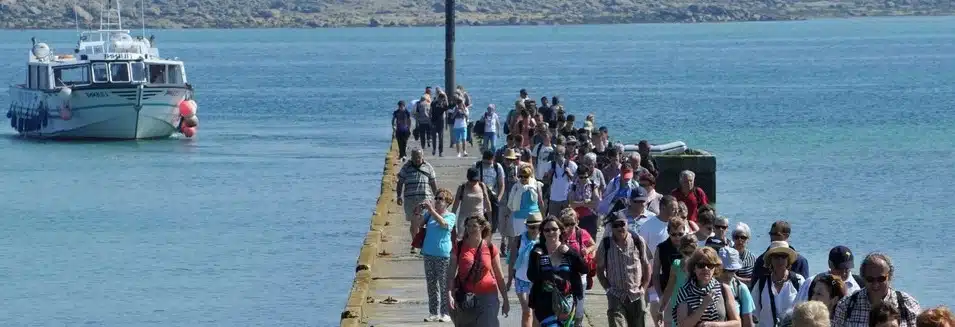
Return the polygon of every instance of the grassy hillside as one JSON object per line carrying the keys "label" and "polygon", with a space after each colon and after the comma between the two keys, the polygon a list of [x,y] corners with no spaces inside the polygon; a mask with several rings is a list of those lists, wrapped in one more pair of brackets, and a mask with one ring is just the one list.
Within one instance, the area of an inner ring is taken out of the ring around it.
{"label": "grassy hillside", "polygon": [[[841,0],[819,1],[766,0],[528,0],[464,0],[457,4],[458,24],[481,25],[615,23],[674,22],[705,22],[801,19],[819,17],[879,16],[894,15],[947,15],[953,13],[953,2],[948,0]],[[177,28],[302,27],[443,25],[444,0],[145,0],[145,13],[149,27]],[[72,28],[74,24],[74,7],[82,26],[98,22],[102,0],[77,0],[75,8],[72,0],[0,0],[0,28]],[[139,26],[140,0],[121,0],[125,18]]]}

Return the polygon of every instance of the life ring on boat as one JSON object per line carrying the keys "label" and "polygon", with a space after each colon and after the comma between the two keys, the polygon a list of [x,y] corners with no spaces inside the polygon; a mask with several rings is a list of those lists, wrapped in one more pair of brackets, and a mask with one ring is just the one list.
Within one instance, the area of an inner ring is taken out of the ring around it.
{"label": "life ring on boat", "polygon": [[71,119],[72,117],[72,111],[70,107],[68,102],[61,105],[61,106],[59,110],[60,118],[67,121]]}

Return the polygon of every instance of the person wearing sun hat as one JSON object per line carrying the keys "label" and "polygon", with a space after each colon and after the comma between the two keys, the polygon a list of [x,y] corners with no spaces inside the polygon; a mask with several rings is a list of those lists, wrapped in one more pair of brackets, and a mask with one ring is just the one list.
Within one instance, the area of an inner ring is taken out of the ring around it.
{"label": "person wearing sun hat", "polygon": [[[790,270],[804,277],[809,275],[809,267],[808,260],[803,256],[798,254],[795,248],[789,242],[792,230],[790,223],[784,220],[780,220],[772,223],[769,233],[770,241],[783,241],[787,242],[792,250],[797,253],[797,257],[796,262],[792,264]],[[769,274],[765,261],[765,255],[758,255],[754,264],[753,275],[751,280],[750,289],[754,288],[754,283],[756,279]]]}
{"label": "person wearing sun hat", "polygon": [[754,314],[759,327],[772,327],[777,325],[786,312],[795,307],[798,290],[805,281],[804,277],[797,273],[790,270],[793,264],[797,261],[798,255],[795,250],[790,247],[787,241],[773,241],[768,249],[763,255],[763,261],[770,274],[758,277],[753,284],[752,297],[755,302],[755,309]]}
{"label": "person wearing sun hat", "polygon": [[[510,240],[508,236],[513,236],[518,235],[513,233],[513,227],[510,220],[511,212],[507,205],[510,195],[511,190],[515,184],[519,184],[519,176],[520,161],[517,152],[506,146],[498,150],[500,161],[499,162],[503,170],[504,182],[503,193],[497,209],[498,232],[501,236],[500,249],[502,256],[506,257],[509,254],[508,247]],[[513,140],[509,135],[507,138],[509,143]]]}
{"label": "person wearing sun hat", "polygon": [[525,231],[519,237],[515,237],[510,245],[511,253],[508,257],[509,274],[506,289],[510,289],[512,283],[515,287],[515,292],[521,306],[522,318],[521,316],[522,326],[531,326],[533,319],[533,312],[529,305],[529,295],[532,284],[527,275],[529,254],[540,239],[540,231],[539,227],[543,220],[541,215],[530,215],[525,222]]}

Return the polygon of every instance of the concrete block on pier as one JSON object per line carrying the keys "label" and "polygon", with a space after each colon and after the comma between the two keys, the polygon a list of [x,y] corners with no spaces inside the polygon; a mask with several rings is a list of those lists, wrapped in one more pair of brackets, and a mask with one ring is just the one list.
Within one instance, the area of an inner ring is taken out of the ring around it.
{"label": "concrete block on pier", "polygon": [[691,149],[682,154],[672,155],[655,155],[659,173],[656,189],[660,194],[669,194],[671,191],[679,186],[679,177],[681,172],[685,170],[693,171],[696,175],[695,184],[704,190],[710,202],[715,204],[716,200],[716,157],[708,152],[701,150]]}

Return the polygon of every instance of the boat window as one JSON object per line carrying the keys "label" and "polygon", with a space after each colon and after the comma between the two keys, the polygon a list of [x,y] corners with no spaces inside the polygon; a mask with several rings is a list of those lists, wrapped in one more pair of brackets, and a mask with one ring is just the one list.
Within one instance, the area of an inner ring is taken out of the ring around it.
{"label": "boat window", "polygon": [[166,65],[158,64],[151,64],[148,65],[150,77],[149,82],[156,84],[166,84]]}
{"label": "boat window", "polygon": [[167,83],[172,84],[182,84],[183,82],[181,67],[180,65],[167,65]]}
{"label": "boat window", "polygon": [[135,82],[146,82],[146,68],[144,63],[140,62],[134,62],[130,64],[132,76],[132,80]]}
{"label": "boat window", "polygon": [[36,70],[35,71],[35,66],[29,65],[28,66],[28,87],[31,89],[36,89],[38,84]]}
{"label": "boat window", "polygon": [[110,71],[111,75],[110,82],[130,82],[130,76],[129,67],[127,63],[110,63]]}
{"label": "boat window", "polygon": [[93,81],[97,83],[104,83],[108,82],[108,73],[107,64],[103,63],[92,63],[93,77]]}
{"label": "boat window", "polygon": [[47,66],[37,66],[38,85],[38,89],[50,89],[49,71]]}
{"label": "boat window", "polygon": [[[90,84],[89,66],[83,65],[78,66],[58,67],[53,68],[55,86],[58,87],[80,85],[85,85]],[[104,75],[105,80],[105,65],[103,65]]]}

